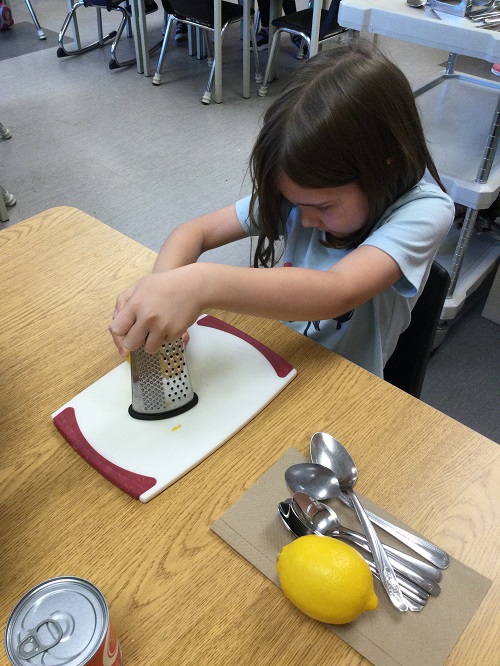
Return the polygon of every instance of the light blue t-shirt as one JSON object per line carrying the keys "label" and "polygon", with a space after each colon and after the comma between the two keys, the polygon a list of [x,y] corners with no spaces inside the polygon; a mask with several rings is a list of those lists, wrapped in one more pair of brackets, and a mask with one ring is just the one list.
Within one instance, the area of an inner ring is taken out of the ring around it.
{"label": "light blue t-shirt", "polygon": [[[454,220],[454,203],[437,185],[421,180],[418,184],[390,206],[362,244],[377,247],[392,257],[400,267],[403,277],[391,287],[353,310],[333,320],[282,322],[290,327],[382,378],[384,365],[394,350],[400,334],[409,326],[412,308],[424,286],[433,260],[439,247]],[[286,224],[286,243],[283,258],[283,265],[320,270],[327,270],[352,250],[339,250],[326,247],[320,242],[325,234],[316,229],[302,227],[300,207],[292,206]],[[241,225],[248,235],[257,235],[250,227],[249,210],[250,196],[236,203],[236,211]]]}

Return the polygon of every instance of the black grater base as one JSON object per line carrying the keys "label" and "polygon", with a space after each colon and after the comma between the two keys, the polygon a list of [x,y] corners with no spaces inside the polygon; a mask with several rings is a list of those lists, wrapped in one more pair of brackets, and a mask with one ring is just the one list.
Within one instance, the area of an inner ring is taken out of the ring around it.
{"label": "black grater base", "polygon": [[143,413],[135,410],[131,404],[128,410],[130,416],[136,419],[143,420],[158,420],[171,418],[186,412],[195,406],[198,402],[198,397],[195,392],[190,402],[178,408],[173,409],[160,413]]}

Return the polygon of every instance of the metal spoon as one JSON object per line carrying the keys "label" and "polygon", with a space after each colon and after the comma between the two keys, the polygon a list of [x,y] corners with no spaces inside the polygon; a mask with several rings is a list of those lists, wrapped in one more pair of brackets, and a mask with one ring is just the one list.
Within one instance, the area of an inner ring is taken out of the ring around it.
{"label": "metal spoon", "polygon": [[[305,516],[317,530],[326,535],[333,535],[342,537],[354,543],[365,550],[369,550],[366,538],[360,533],[343,526],[334,510],[328,505],[318,501],[301,492],[296,492],[292,497]],[[441,589],[434,578],[434,572],[440,573],[439,570],[385,544],[382,544],[395,571],[403,575],[427,592],[433,596],[439,596]],[[431,569],[431,577],[427,577],[428,569]]]}
{"label": "metal spoon", "polygon": [[[320,506],[327,506],[303,493],[294,493],[291,503],[291,509],[304,525],[314,532],[349,542],[361,550],[364,558],[370,552],[366,538],[358,532],[346,529],[341,524],[332,508],[332,515],[322,509],[315,515],[316,520],[312,518],[301,508],[305,505],[309,512],[314,514],[316,501]],[[422,581],[421,577],[417,575],[402,563],[394,561],[394,570],[399,581],[406,581],[420,598],[427,600],[430,595],[427,581]],[[325,513],[331,517],[323,520]],[[434,590],[434,583],[430,587]]]}
{"label": "metal spoon", "polygon": [[[340,442],[327,433],[317,432],[312,437],[310,443],[310,454],[312,462],[320,464],[332,470],[338,479],[342,492],[337,497],[345,504],[351,506],[349,493],[357,480],[357,469],[349,453]],[[449,557],[447,553],[434,544],[399,527],[368,510],[367,514],[371,521],[393,536],[440,569],[446,569],[449,565]]]}
{"label": "metal spoon", "polygon": [[[303,463],[292,466],[286,470],[285,475],[286,482],[294,492],[301,491],[316,499],[325,499],[338,497],[341,493],[338,481],[331,470],[318,464],[310,463]],[[373,526],[367,516],[361,504],[354,493],[352,499],[357,514],[366,536],[383,585],[393,605],[401,611],[408,611],[408,606],[403,597],[393,568]]]}
{"label": "metal spoon", "polygon": [[499,4],[497,0],[488,0],[481,5],[478,3],[479,8],[472,8],[471,11],[466,14],[466,17],[473,20],[477,17],[486,15],[496,11],[498,8]]}
{"label": "metal spoon", "polygon": [[479,22],[484,21],[491,18],[496,18],[500,15],[500,11],[496,11],[488,10],[487,11],[479,14],[469,15],[468,17],[470,21],[475,22]]}
{"label": "metal spoon", "polygon": [[425,10],[429,10],[432,15],[439,20],[442,20],[441,16],[431,7],[427,4],[427,0],[407,0],[407,4],[414,8],[421,8]]}
{"label": "metal spoon", "polygon": [[[303,522],[294,508],[292,499],[288,499],[283,502],[279,503],[278,508],[281,519],[289,531],[296,537],[304,536],[310,534],[320,534],[320,531],[315,531]],[[415,612],[420,612],[424,607],[429,596],[416,586],[396,574],[406,600],[409,610]],[[362,555],[368,564],[373,575],[380,581],[381,579],[376,568],[373,558],[364,552]]]}

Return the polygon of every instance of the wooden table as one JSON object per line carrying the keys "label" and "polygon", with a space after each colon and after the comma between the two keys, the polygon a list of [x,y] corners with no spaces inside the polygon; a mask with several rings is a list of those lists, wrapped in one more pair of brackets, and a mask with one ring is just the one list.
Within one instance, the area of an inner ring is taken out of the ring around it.
{"label": "wooden table", "polygon": [[33,585],[55,576],[74,575],[89,579],[105,593],[127,666],[234,665],[358,665],[367,662],[322,625],[291,610],[281,591],[212,532],[209,525],[242,495],[291,445],[306,453],[311,434],[317,430],[330,431],[348,447],[359,466],[362,492],[461,560],[496,581],[448,659],[448,665],[493,666],[498,664],[499,607],[498,538],[499,447],[489,440],[276,322],[216,313],[262,341],[296,366],[299,375],[259,416],[201,464],[146,505],[132,499],[101,477],[65,443],[51,422],[51,413],[121,362],[106,331],[117,293],[153,266],[154,253],[75,208],[54,208],[0,232],[1,326],[1,540],[2,568],[0,599],[2,627],[17,600]]}

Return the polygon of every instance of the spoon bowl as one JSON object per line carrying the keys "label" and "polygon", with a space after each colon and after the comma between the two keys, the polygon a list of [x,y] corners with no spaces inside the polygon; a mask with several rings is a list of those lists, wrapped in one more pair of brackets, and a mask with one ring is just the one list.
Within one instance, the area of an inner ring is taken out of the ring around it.
{"label": "spoon bowl", "polygon": [[407,0],[407,4],[412,7],[426,10],[427,8],[431,12],[433,16],[439,20],[442,20],[438,13],[434,9],[428,5],[427,0]]}
{"label": "spoon bowl", "polygon": [[[312,437],[310,443],[310,456],[312,462],[323,465],[333,471],[338,480],[342,492],[337,497],[345,504],[353,508],[351,491],[357,480],[357,469],[350,455],[340,442],[327,433],[317,432]],[[370,520],[440,569],[446,569],[450,563],[447,553],[434,544],[392,523],[371,511],[366,511]]]}
{"label": "spoon bowl", "polygon": [[314,527],[317,530],[325,534],[340,534],[344,528],[334,510],[330,507],[313,499],[303,492],[294,492],[293,499]]}
{"label": "spoon bowl", "polygon": [[354,461],[344,446],[333,437],[327,433],[323,432],[318,432],[312,435],[310,443],[310,456],[312,461],[328,468],[334,473],[337,478],[341,490],[351,490],[357,481],[358,477],[358,472]]}
{"label": "spoon bowl", "polygon": [[303,492],[313,498],[322,500],[335,498],[339,496],[341,492],[338,479],[332,470],[320,464],[312,463],[299,463],[288,468],[285,473],[285,479],[290,489],[296,492]]}

